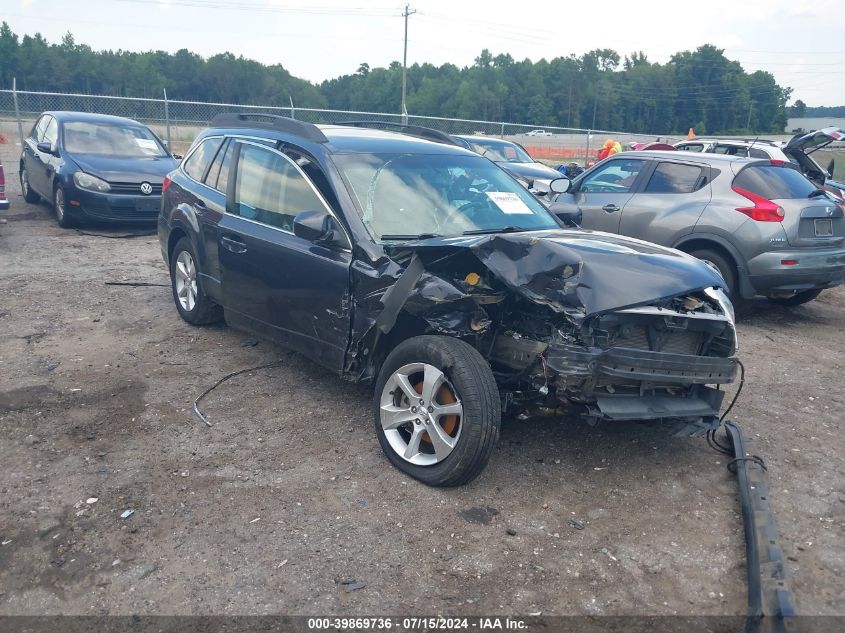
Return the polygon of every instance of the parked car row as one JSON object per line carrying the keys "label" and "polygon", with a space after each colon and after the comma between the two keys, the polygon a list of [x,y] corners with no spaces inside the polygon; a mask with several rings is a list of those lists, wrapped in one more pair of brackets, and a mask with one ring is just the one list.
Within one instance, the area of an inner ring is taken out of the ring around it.
{"label": "parked car row", "polygon": [[403,472],[433,486],[466,484],[483,470],[495,445],[502,414],[577,405],[591,421],[674,419],[692,423],[717,417],[726,385],[736,380],[736,333],[731,299],[760,294],[796,304],[843,280],[845,225],[841,209],[788,164],[713,154],[651,151],[615,155],[571,181],[550,169],[552,205],[531,194],[518,170],[530,164],[518,145],[494,139],[448,135],[419,127],[376,124],[316,125],[269,115],[224,114],[215,118],[178,164],[151,131],[136,122],[69,113],[45,113],[29,133],[19,167],[26,200],[51,199],[61,225],[85,216],[135,222],[156,217],[162,255],[168,267],[176,311],[187,324],[198,325],[221,321],[288,346],[350,381],[372,383],[375,433],[388,459]]}

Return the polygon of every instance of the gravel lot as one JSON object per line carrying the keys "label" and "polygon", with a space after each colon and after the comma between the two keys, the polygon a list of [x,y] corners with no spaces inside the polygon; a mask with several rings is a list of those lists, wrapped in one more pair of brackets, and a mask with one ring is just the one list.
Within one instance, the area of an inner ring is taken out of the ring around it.
{"label": "gravel lot", "polygon": [[[0,614],[533,614],[743,614],[746,606],[743,534],[734,478],[703,439],[675,439],[659,428],[628,424],[590,428],[576,418],[507,420],[489,468],[473,484],[459,489],[429,489],[401,475],[383,456],[372,427],[369,387],[345,383],[303,358],[223,326],[192,328],[178,318],[168,287],[107,286],[116,280],[169,284],[155,236],[108,240],[58,228],[47,205],[27,205],[20,196],[13,146],[1,146],[12,206],[0,237]],[[837,288],[804,307],[788,309],[757,301],[739,325],[741,357],[747,368],[747,382],[734,415],[769,466],[771,493],[800,613],[845,615],[845,529],[845,441],[842,434],[845,289]],[[283,365],[236,378],[212,393],[203,405],[215,427],[207,428],[191,413],[191,402],[201,391],[228,372],[277,360]]]}

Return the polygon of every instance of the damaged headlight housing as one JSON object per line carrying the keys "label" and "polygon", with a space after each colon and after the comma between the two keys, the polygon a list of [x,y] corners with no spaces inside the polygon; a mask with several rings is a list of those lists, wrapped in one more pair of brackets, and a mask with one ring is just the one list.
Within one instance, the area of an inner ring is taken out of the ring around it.
{"label": "damaged headlight housing", "polygon": [[716,302],[730,321],[731,325],[735,327],[735,313],[734,308],[727,294],[722,289],[715,287],[709,287],[704,290],[705,294]]}
{"label": "damaged headlight housing", "polygon": [[73,178],[76,185],[80,188],[100,192],[105,193],[110,191],[110,186],[108,182],[95,176],[80,171],[75,173]]}

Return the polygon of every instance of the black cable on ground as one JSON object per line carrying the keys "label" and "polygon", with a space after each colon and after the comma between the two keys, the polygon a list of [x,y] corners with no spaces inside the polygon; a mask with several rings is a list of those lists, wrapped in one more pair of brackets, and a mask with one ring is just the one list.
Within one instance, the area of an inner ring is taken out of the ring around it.
{"label": "black cable on ground", "polygon": [[239,370],[228,374],[220,379],[196,398],[193,404],[193,412],[209,427],[213,426],[199,408],[199,404],[202,399],[221,384],[239,375],[253,371],[275,367],[280,365],[284,362],[281,359],[274,362]]}
{"label": "black cable on ground", "polygon": [[745,371],[743,363],[737,359],[737,362],[740,368],[740,380],[736,391],[729,405],[719,418],[719,424],[714,428],[707,431],[706,438],[709,446],[715,451],[726,455],[733,456],[734,452],[730,445],[719,440],[716,433],[736,403],[742,391],[744,385]]}
{"label": "black cable on ground", "polygon": [[90,236],[114,239],[124,239],[138,237],[145,237],[157,235],[157,231],[152,231],[140,233],[111,234],[95,233],[83,231],[79,229],[75,229],[78,234],[86,236]]}

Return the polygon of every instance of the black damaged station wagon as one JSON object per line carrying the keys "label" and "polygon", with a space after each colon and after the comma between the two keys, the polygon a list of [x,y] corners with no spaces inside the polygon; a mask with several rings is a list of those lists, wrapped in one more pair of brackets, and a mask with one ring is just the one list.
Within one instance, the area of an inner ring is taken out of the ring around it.
{"label": "black damaged station wagon", "polygon": [[619,236],[565,227],[512,177],[485,157],[455,146],[426,140],[424,130],[410,127],[400,132],[336,125],[314,125],[273,116],[224,114],[199,135],[183,162],[165,181],[158,227],[162,251],[170,270],[176,307],[184,321],[198,325],[225,319],[230,325],[256,333],[296,350],[348,380],[374,383],[373,415],[379,442],[393,465],[430,486],[466,484],[485,468],[497,439],[502,412],[525,412],[573,403],[591,420],[710,419],[718,413],[723,395],[720,386],[736,379],[736,338],[732,306],[724,292],[725,281],[706,264],[678,251]]}

